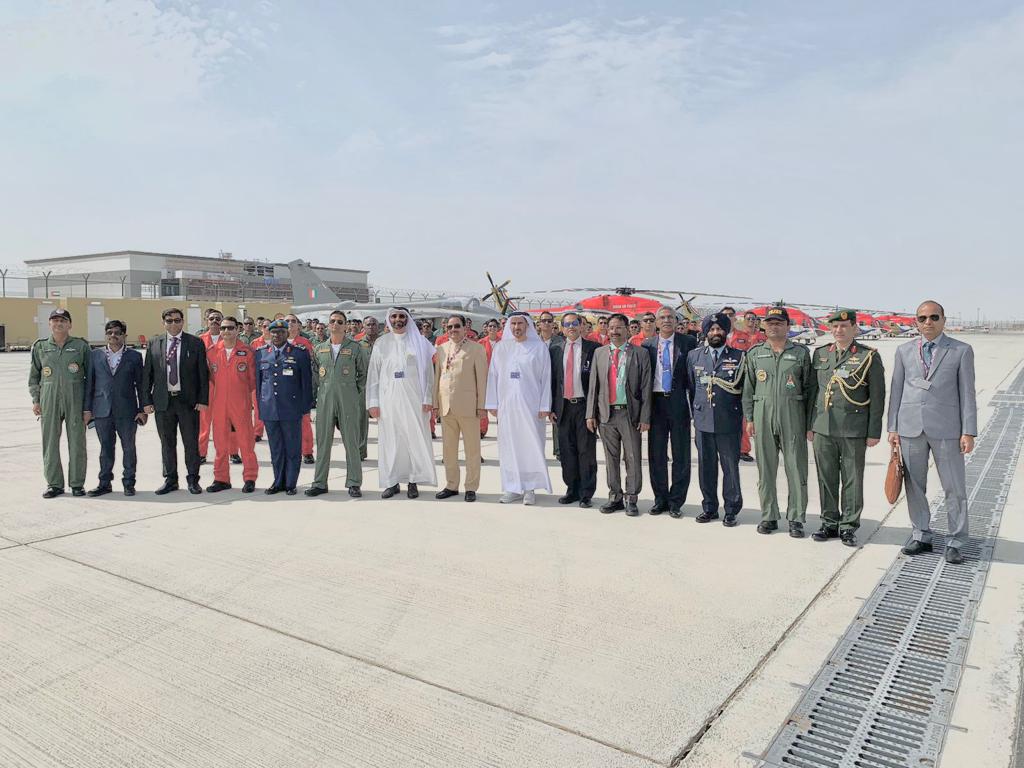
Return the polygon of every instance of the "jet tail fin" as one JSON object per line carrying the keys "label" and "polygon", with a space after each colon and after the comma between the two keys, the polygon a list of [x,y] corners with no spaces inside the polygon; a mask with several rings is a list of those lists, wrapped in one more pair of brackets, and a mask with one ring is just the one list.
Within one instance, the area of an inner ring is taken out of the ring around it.
{"label": "jet tail fin", "polygon": [[297,306],[315,304],[340,303],[340,299],[311,268],[308,263],[300,259],[296,259],[288,262],[293,294],[293,303]]}

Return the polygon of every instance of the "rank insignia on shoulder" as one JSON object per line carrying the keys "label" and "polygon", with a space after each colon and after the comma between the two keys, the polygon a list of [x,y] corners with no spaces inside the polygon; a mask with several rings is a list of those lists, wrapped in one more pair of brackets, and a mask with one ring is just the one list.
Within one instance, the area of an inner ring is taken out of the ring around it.
{"label": "rank insignia on shoulder", "polygon": [[41,371],[43,376],[46,377],[50,377],[52,374],[52,369],[48,366],[44,366]]}
{"label": "rank insignia on shoulder", "polygon": [[767,371],[761,369],[757,371],[756,377],[758,381],[763,382],[767,381]]}

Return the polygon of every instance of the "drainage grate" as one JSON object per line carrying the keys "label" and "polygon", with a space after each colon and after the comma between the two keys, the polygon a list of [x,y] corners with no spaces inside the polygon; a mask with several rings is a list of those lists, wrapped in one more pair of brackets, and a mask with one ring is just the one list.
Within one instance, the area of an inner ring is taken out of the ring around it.
{"label": "drainage grate", "polygon": [[970,542],[961,550],[966,562],[955,567],[944,563],[944,504],[932,503],[936,519],[935,552],[910,558],[899,556],[868,599],[761,759],[763,768],[917,768],[938,765],[978,606],[982,595],[1011,480],[1024,440],[1024,367],[1006,390],[998,392],[991,400],[995,410],[968,461]]}

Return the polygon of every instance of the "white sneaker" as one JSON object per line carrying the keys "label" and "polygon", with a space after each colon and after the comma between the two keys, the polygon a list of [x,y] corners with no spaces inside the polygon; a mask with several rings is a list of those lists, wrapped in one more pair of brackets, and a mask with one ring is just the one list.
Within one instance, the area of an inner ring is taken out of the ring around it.
{"label": "white sneaker", "polygon": [[529,506],[536,504],[536,498],[534,490],[530,490],[525,492],[523,499],[523,504]]}
{"label": "white sneaker", "polygon": [[516,503],[522,499],[522,495],[515,493],[507,492],[500,497],[499,502],[503,504]]}

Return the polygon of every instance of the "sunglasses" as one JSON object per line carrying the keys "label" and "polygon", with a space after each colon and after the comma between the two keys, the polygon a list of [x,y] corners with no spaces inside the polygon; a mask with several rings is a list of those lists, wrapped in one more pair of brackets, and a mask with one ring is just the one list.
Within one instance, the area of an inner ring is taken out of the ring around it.
{"label": "sunglasses", "polygon": [[296,319],[289,319],[287,322],[290,324],[298,324],[300,321]]}
{"label": "sunglasses", "polygon": [[243,325],[252,325],[255,324],[251,321],[244,321]]}
{"label": "sunglasses", "polygon": [[165,324],[178,324],[183,323],[183,318],[179,317],[177,318],[165,318],[164,321]]}
{"label": "sunglasses", "polygon": [[937,314],[932,314],[928,315],[918,315],[916,320],[920,323],[924,323],[929,320],[936,322],[940,321],[941,316]]}
{"label": "sunglasses", "polygon": [[580,326],[580,322],[578,321],[563,321],[562,324],[563,327],[576,327]]}
{"label": "sunglasses", "polygon": [[446,326],[446,330],[450,330],[460,329],[464,326],[461,324],[450,324]]}
{"label": "sunglasses", "polygon": [[549,323],[553,322],[553,319],[545,318],[541,318],[540,317],[539,322],[545,323]]}
{"label": "sunglasses", "polygon": [[331,319],[327,322],[330,324],[345,324],[349,322],[341,319]]}
{"label": "sunglasses", "polygon": [[653,322],[656,320],[653,318],[644,318],[642,321],[642,322],[647,323]]}

